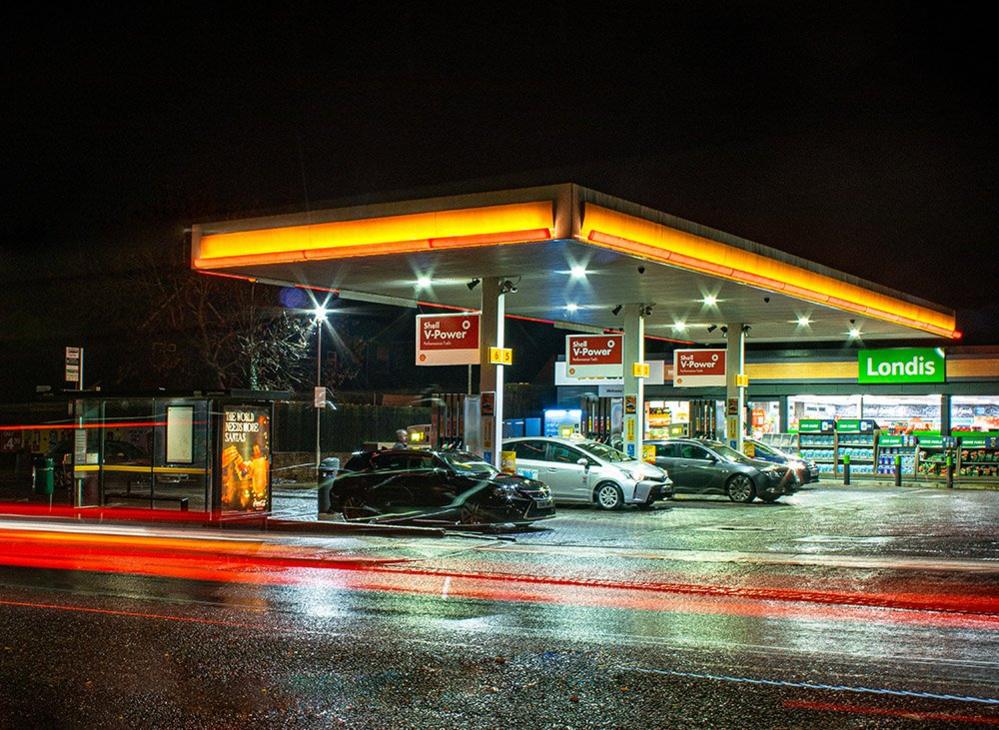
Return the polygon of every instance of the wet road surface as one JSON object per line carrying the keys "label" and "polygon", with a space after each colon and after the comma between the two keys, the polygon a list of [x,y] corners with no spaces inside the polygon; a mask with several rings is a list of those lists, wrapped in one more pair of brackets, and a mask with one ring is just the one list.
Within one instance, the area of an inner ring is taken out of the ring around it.
{"label": "wet road surface", "polygon": [[[414,727],[963,727],[999,725],[999,564],[994,493],[859,489],[806,491],[779,508],[690,500],[648,513],[568,509],[542,529],[514,534],[514,540],[454,537],[441,540],[242,534],[177,527],[95,527],[21,519],[0,522],[0,727]],[[311,501],[288,495],[286,510],[307,512]]]}

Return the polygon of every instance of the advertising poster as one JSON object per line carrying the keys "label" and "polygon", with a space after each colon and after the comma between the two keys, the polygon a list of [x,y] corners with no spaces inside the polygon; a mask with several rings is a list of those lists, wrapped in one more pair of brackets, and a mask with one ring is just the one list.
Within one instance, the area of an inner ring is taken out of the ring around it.
{"label": "advertising poster", "polygon": [[267,510],[270,485],[270,408],[263,406],[253,406],[225,405],[222,410],[221,505],[223,511],[260,512]]}
{"label": "advertising poster", "polygon": [[566,340],[566,374],[571,377],[580,378],[597,378],[615,377],[619,378],[623,376],[623,335],[613,334],[611,335],[567,335]]}
{"label": "advertising poster", "polygon": [[724,386],[726,382],[726,351],[722,349],[679,349],[674,351],[674,387],[699,387]]}
{"label": "advertising poster", "polygon": [[479,328],[480,316],[478,312],[470,313],[422,315],[416,316],[416,365],[421,366],[480,364],[479,338]]}

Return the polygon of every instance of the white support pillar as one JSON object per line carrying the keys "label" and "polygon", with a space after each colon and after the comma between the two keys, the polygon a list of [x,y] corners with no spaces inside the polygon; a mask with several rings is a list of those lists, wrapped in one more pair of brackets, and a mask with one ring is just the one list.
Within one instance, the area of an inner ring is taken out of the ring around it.
{"label": "white support pillar", "polygon": [[726,366],[726,427],[725,442],[732,448],[741,452],[745,428],[745,399],[746,388],[738,384],[744,372],[744,335],[742,323],[727,323]]}
{"label": "white support pillar", "polygon": [[624,402],[623,439],[625,451],[631,457],[641,460],[644,432],[644,379],[634,375],[633,364],[644,362],[644,304],[628,304],[624,309],[623,386]]}
{"label": "white support pillar", "polygon": [[499,290],[503,279],[496,277],[483,277],[481,281],[480,320],[480,397],[486,393],[485,400],[492,394],[492,415],[483,414],[481,418],[481,428],[483,452],[484,459],[499,469],[502,444],[504,374],[503,366],[489,363],[489,347],[504,348],[505,326],[505,294]]}

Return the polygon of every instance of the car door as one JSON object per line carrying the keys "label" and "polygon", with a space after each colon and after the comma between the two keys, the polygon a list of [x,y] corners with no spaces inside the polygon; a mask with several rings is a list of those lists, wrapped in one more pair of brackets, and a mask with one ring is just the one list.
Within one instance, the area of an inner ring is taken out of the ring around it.
{"label": "car door", "polygon": [[455,485],[458,480],[454,478],[451,470],[433,454],[410,454],[409,461],[410,474],[406,479],[408,491],[412,497],[415,507],[435,510],[453,503],[455,499]]}
{"label": "car door", "polygon": [[596,463],[579,450],[569,445],[553,441],[548,443],[545,466],[540,477],[551,489],[555,500],[578,501],[590,501],[590,490],[588,484],[589,466],[584,466],[578,463],[583,458],[588,463]]}
{"label": "car door", "polygon": [[532,439],[507,443],[506,448],[515,452],[516,458],[516,473],[529,478],[545,481],[542,473],[546,466],[546,456],[547,446],[545,441]]}
{"label": "car door", "polygon": [[656,465],[666,470],[667,473],[674,486],[674,490],[681,491],[684,489],[686,483],[685,478],[685,470],[679,459],[678,443],[673,442],[667,442],[654,444],[656,456],[655,461]]}
{"label": "car door", "polygon": [[378,454],[372,459],[371,470],[365,476],[366,485],[365,500],[370,506],[381,512],[403,512],[410,511],[419,507],[411,486],[413,475],[410,469],[410,456],[404,451],[386,451]]}
{"label": "car door", "polygon": [[708,450],[698,444],[682,443],[679,448],[680,458],[685,475],[685,480],[691,491],[701,492],[717,490],[721,488],[719,483],[725,480],[719,480],[720,471],[717,460]]}

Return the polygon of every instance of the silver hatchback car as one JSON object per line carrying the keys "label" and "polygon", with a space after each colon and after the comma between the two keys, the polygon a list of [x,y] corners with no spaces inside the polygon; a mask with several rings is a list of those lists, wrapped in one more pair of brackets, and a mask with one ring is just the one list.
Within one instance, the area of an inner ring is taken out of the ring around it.
{"label": "silver hatchback car", "polygon": [[656,466],[631,458],[621,451],[595,441],[545,437],[506,439],[503,447],[516,453],[517,473],[542,481],[548,485],[556,502],[571,502],[595,504],[602,509],[611,510],[620,508],[627,503],[647,508],[657,501],[670,497],[672,484],[664,470]]}

